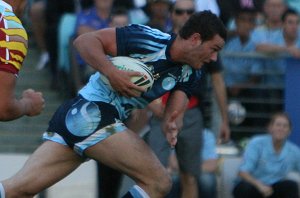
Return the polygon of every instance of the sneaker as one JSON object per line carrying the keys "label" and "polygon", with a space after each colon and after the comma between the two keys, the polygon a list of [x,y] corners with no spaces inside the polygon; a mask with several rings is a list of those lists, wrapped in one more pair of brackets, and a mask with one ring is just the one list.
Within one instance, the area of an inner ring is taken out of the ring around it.
{"label": "sneaker", "polygon": [[46,65],[49,60],[49,53],[47,52],[43,52],[40,56],[38,63],[36,67],[37,70],[42,70]]}

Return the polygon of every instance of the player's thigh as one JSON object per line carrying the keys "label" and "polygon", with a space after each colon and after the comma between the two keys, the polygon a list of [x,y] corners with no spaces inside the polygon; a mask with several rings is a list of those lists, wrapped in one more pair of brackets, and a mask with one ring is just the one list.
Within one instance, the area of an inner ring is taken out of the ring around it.
{"label": "player's thigh", "polygon": [[126,130],[126,131],[115,134],[95,145],[86,149],[85,154],[88,156],[122,172],[133,178],[138,182],[144,182],[148,179],[158,178],[165,175],[166,171],[148,145],[136,134],[130,130]]}
{"label": "player's thigh", "polygon": [[24,165],[20,171],[16,173],[13,177],[5,181],[4,180],[4,184],[9,191],[10,186],[13,189],[23,189],[23,191],[27,193],[31,193],[35,194],[52,185],[60,180],[66,176],[78,167],[83,161],[73,150],[66,146],[50,141],[46,141],[31,155]]}

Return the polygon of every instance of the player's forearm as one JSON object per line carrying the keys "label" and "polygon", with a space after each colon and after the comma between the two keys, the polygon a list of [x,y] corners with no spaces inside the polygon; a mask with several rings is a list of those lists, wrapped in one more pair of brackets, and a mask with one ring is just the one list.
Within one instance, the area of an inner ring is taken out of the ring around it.
{"label": "player's forearm", "polygon": [[[101,33],[100,31],[95,31],[97,32],[92,32],[81,35],[75,39],[74,43],[73,43],[80,55],[84,60],[84,61],[95,69],[107,76],[110,76],[110,73],[114,71],[115,67],[112,67],[112,63],[108,60],[107,55],[107,54],[111,55],[115,55],[113,51],[115,50],[113,50],[108,47],[107,48],[104,39],[105,41],[106,34]],[[115,35],[111,35],[112,37]],[[108,44],[111,42],[107,42]],[[103,34],[103,39],[102,37]]]}
{"label": "player's forearm", "polygon": [[28,114],[30,108],[31,102],[27,99],[21,98],[23,99],[18,100],[16,99],[12,99],[11,101],[4,104],[3,102],[1,105],[0,116],[0,120],[3,121],[8,121],[13,120]]}
{"label": "player's forearm", "polygon": [[258,52],[267,53],[280,53],[288,51],[286,50],[288,49],[284,46],[275,45],[269,44],[261,44],[257,45],[256,49]]}
{"label": "player's forearm", "polygon": [[224,81],[221,73],[214,73],[216,74],[212,74],[212,82],[213,86],[217,101],[221,114],[223,122],[228,122],[227,109],[227,96]]}
{"label": "player's forearm", "polygon": [[187,107],[188,101],[188,99],[185,93],[179,90],[172,92],[172,93],[169,98],[164,112],[164,118],[168,118],[174,111],[178,112],[179,114],[177,118],[177,122],[179,125],[179,127],[182,127],[182,121],[184,114],[185,111]]}

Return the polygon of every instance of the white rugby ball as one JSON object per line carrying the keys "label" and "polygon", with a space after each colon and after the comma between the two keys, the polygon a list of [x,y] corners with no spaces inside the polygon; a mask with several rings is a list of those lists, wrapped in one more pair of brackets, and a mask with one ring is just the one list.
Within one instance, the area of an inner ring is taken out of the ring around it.
{"label": "white rugby ball", "polygon": [[[130,57],[122,56],[116,56],[118,57],[113,57],[110,59],[113,64],[117,69],[125,71],[135,71],[139,72],[143,74],[142,76],[135,76],[131,78],[131,82],[141,87],[145,88],[147,92],[152,86],[154,82],[154,78],[151,71],[149,67],[140,61],[136,59]],[[107,84],[110,89],[113,90],[113,89],[110,84],[108,79],[103,75],[101,75],[101,78],[104,83]]]}

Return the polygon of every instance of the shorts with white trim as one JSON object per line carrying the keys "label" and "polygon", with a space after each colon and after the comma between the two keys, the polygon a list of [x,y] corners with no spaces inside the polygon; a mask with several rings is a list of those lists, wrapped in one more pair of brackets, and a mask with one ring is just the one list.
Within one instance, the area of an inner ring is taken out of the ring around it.
{"label": "shorts with white trim", "polygon": [[82,156],[85,149],[98,143],[107,138],[115,133],[126,131],[127,127],[119,120],[119,113],[113,105],[107,103],[96,101],[89,101],[85,99],[80,95],[75,98],[70,100],[69,100],[60,106],[55,113],[49,123],[49,126],[47,130],[43,135],[43,140],[50,140],[59,143],[63,145],[67,145],[74,149],[75,152]]}

